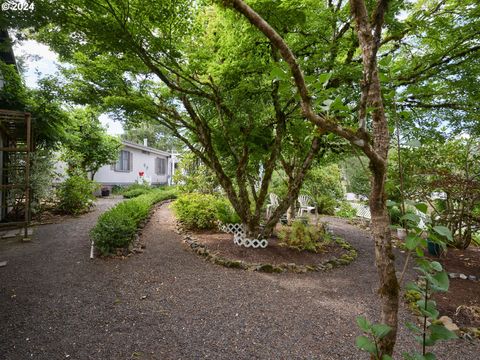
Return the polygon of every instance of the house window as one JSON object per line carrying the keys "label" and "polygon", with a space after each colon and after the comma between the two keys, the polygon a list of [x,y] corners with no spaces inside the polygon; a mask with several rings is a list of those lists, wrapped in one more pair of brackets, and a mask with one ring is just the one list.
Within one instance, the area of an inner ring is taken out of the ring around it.
{"label": "house window", "polygon": [[133,161],[132,153],[128,151],[122,150],[120,153],[118,161],[115,163],[114,168],[115,171],[124,172],[128,172],[132,171],[132,159]]}
{"label": "house window", "polygon": [[155,160],[155,173],[158,175],[166,175],[166,159],[157,157]]}

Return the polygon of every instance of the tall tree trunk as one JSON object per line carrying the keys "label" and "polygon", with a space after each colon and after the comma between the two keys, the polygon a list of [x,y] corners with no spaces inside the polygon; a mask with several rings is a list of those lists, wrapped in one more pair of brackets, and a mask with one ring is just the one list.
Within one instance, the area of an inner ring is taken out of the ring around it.
{"label": "tall tree trunk", "polygon": [[390,140],[387,120],[384,108],[376,58],[379,45],[384,13],[386,11],[387,1],[378,1],[376,9],[372,16],[374,22],[372,28],[364,0],[350,0],[351,10],[355,20],[357,34],[362,51],[363,69],[362,94],[359,113],[359,128],[362,132],[366,130],[367,107],[372,108],[373,148],[378,157],[370,159],[370,168],[373,174],[370,202],[372,235],[375,245],[375,256],[380,285],[379,292],[382,301],[381,322],[390,326],[392,330],[387,336],[380,340],[379,345],[380,353],[391,355],[395,346],[398,324],[399,286],[395,270],[394,257],[392,249],[389,218],[386,203],[385,183],[386,179],[388,153]]}
{"label": "tall tree trunk", "polygon": [[[380,42],[385,13],[388,5],[388,0],[378,0],[370,19],[367,11],[365,0],[350,0],[350,8],[356,24],[356,31],[362,51],[364,76],[361,86],[362,91],[359,108],[359,130],[354,132],[341,126],[336,119],[332,119],[328,115],[315,113],[302,71],[292,51],[279,34],[258,14],[242,0],[223,0],[223,4],[234,9],[243,15],[268,38],[277,49],[289,67],[295,82],[301,101],[303,115],[323,130],[331,132],[346,139],[363,151],[370,161],[370,168],[373,174],[370,202],[372,218],[372,234],[375,244],[376,264],[380,282],[380,287],[379,291],[382,302],[381,321],[389,325],[393,330],[380,341],[379,348],[381,354],[392,355],[395,343],[398,323],[397,319],[399,287],[395,271],[386,201],[385,186],[389,140],[388,126],[383,104],[377,66],[376,57]],[[368,135],[366,123],[369,108],[373,108],[372,117],[373,139]]]}

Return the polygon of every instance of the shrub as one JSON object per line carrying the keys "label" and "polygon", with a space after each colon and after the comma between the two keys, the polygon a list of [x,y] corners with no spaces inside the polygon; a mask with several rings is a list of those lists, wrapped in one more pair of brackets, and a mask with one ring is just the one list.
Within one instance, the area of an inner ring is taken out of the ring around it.
{"label": "shrub", "polygon": [[97,249],[104,255],[109,254],[116,248],[125,248],[129,246],[133,240],[136,232],[141,221],[147,218],[150,211],[154,204],[164,200],[176,198],[176,190],[172,189],[165,191],[153,190],[140,196],[125,201],[117,205],[100,216],[96,225],[91,231],[90,235]]}
{"label": "shrub", "polygon": [[188,228],[193,229],[210,229],[215,226],[216,216],[216,211],[215,204],[216,198],[212,195],[194,193],[190,193],[179,197],[175,202],[174,207],[173,206],[176,215],[181,222]]}
{"label": "shrub", "polygon": [[280,246],[284,246],[301,251],[305,250],[312,252],[320,252],[325,246],[329,244],[331,240],[323,225],[321,226],[313,226],[304,224],[302,221],[294,221],[291,227],[283,226],[278,235],[280,239]]}
{"label": "shrub", "polygon": [[351,218],[355,217],[357,212],[348,202],[342,201],[344,202],[341,202],[338,208],[335,212],[335,215],[341,217],[350,219]]}
{"label": "shrub", "polygon": [[[400,208],[396,206],[393,206],[388,208],[389,215],[390,217],[390,221],[392,225],[401,225],[401,220],[402,214]],[[411,206],[407,206],[405,210],[406,210],[406,214],[416,214],[416,212],[415,208]]]}
{"label": "shrub", "polygon": [[206,194],[213,194],[219,186],[219,183],[217,178],[211,169],[204,165],[196,155],[192,153],[185,153],[182,157],[178,168],[175,172],[173,180],[177,184],[179,184],[180,190],[183,192],[194,192]]}
{"label": "shrub", "polygon": [[213,195],[194,193],[190,193],[181,196],[177,199],[173,207],[176,215],[180,222],[186,227],[190,229],[211,229],[215,227],[217,220],[227,223],[240,221],[238,217],[233,210],[227,199],[217,197]]}
{"label": "shrub", "polygon": [[134,198],[147,193],[151,191],[151,189],[147,188],[135,188],[123,192],[123,197],[127,199]]}
{"label": "shrub", "polygon": [[72,175],[60,185],[57,194],[59,201],[59,209],[64,213],[76,215],[83,213],[89,210],[93,204],[95,199],[93,192],[98,188],[98,184],[81,175]]}
{"label": "shrub", "polygon": [[314,198],[317,206],[317,210],[319,214],[328,215],[334,215],[335,213],[335,209],[337,205],[337,200],[334,198],[328,196],[322,195],[320,195]]}
{"label": "shrub", "polygon": [[216,201],[215,205],[216,209],[216,216],[217,220],[225,224],[228,223],[238,223],[240,222],[240,218],[237,214],[228,200],[229,199],[223,198],[218,198]]}

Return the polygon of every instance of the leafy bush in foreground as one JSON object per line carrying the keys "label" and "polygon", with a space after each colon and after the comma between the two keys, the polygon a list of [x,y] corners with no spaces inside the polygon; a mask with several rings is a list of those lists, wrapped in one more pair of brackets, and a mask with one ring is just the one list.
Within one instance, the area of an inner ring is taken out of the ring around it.
{"label": "leafy bush in foreground", "polygon": [[217,220],[226,223],[238,222],[239,219],[227,199],[208,194],[191,193],[180,196],[175,202],[173,208],[178,219],[185,226],[190,229],[211,229],[215,227]]}
{"label": "leafy bush in foreground", "polygon": [[164,200],[176,198],[176,189],[162,191],[158,190],[153,190],[143,195],[125,201],[117,205],[100,216],[96,225],[91,231],[90,235],[97,249],[104,255],[109,254],[116,248],[123,248],[128,247],[133,240],[136,232],[141,221],[147,217],[154,204]]}

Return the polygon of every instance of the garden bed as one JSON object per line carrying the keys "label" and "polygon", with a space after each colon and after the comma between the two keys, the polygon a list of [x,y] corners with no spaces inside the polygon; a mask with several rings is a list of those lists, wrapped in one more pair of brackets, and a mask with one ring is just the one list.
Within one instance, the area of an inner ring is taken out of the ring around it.
{"label": "garden bed", "polygon": [[347,265],[355,259],[357,255],[356,250],[343,240],[336,238],[329,244],[324,247],[321,252],[317,253],[296,250],[281,246],[276,236],[268,239],[269,245],[264,249],[253,249],[235,245],[232,240],[233,235],[214,231],[199,231],[192,234],[185,235],[185,241],[194,252],[206,258],[213,263],[228,267],[239,268],[256,271],[275,272],[291,271],[300,273],[310,271],[322,271],[329,270],[342,265]]}
{"label": "garden bed", "polygon": [[[448,293],[438,293],[434,297],[437,303],[437,307],[441,315],[445,315],[449,317],[461,328],[480,328],[480,248],[473,246],[465,250],[449,249],[446,255],[442,255],[438,260],[449,274],[450,278],[450,287]],[[460,278],[460,275],[465,275],[467,279]]]}

